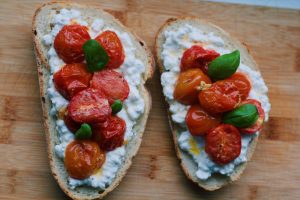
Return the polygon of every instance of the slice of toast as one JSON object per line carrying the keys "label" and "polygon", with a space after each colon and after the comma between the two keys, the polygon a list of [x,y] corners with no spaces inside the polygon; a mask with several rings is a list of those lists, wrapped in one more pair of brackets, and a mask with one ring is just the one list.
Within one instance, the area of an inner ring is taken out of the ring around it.
{"label": "slice of toast", "polygon": [[[147,80],[153,76],[154,68],[154,60],[151,53],[146,44],[119,22],[116,18],[99,8],[71,3],[47,3],[37,9],[34,15],[32,25],[32,33],[34,45],[34,50],[37,62],[41,101],[43,110],[43,114],[46,137],[48,148],[48,157],[52,173],[61,188],[67,195],[73,199],[100,199],[117,187],[120,182],[125,175],[131,164],[133,158],[136,154],[140,146],[151,107],[151,98],[150,94],[144,85]],[[50,75],[49,69],[50,69],[47,57],[47,51],[50,49],[42,43],[42,36],[50,32],[51,27],[49,18],[50,12],[62,10],[62,8],[79,10],[86,21],[100,18],[111,27],[117,30],[128,33],[137,51],[136,55],[143,63],[146,69],[143,75],[141,84],[139,87],[139,91],[145,103],[145,108],[144,112],[137,122],[134,128],[136,132],[135,136],[129,141],[125,148],[126,150],[125,161],[118,171],[115,178],[109,186],[104,191],[94,188],[86,186],[77,187],[76,189],[69,189],[67,181],[68,175],[65,169],[63,161],[56,155],[54,148],[58,137],[55,128],[55,119],[50,114],[51,102],[47,93],[47,85]]]}
{"label": "slice of toast", "polygon": [[[166,39],[163,33],[167,30],[176,30],[183,25],[188,24],[194,27],[198,28],[207,32],[212,32],[216,34],[221,37],[224,41],[225,47],[229,47],[229,49],[238,49],[241,54],[241,61],[248,66],[255,70],[259,70],[254,60],[250,54],[247,48],[238,41],[230,36],[230,35],[220,28],[208,22],[199,19],[195,17],[183,17],[179,18],[172,18],[167,20],[162,26],[159,30],[156,36],[155,41],[155,51],[156,61],[161,74],[165,71],[163,64],[163,60],[161,54],[163,49],[163,45]],[[206,180],[201,180],[196,177],[197,166],[191,156],[186,152],[181,150],[178,144],[178,139],[180,132],[180,126],[172,121],[170,112],[168,112],[169,122],[172,133],[176,151],[178,157],[183,170],[188,178],[206,190],[212,191],[220,188],[234,181],[239,179],[244,170],[246,166],[247,162],[245,162],[235,167],[235,169],[231,176],[227,176],[219,174],[214,174]],[[251,158],[257,143],[258,137],[256,137],[250,142],[247,154],[247,160],[249,161]]]}

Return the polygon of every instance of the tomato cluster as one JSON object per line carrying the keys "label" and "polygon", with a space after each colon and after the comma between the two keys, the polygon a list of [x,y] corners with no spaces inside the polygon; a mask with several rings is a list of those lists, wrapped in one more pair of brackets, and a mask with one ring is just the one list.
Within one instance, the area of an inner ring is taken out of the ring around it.
{"label": "tomato cluster", "polygon": [[65,98],[70,101],[64,116],[64,121],[69,130],[75,134],[80,128],[83,123],[89,124],[92,128],[92,138],[83,140],[75,140],[67,146],[65,154],[65,166],[70,176],[77,179],[83,179],[88,177],[101,167],[105,159],[105,151],[110,151],[118,147],[123,145],[126,128],[126,124],[124,120],[112,114],[111,106],[115,100],[123,101],[128,97],[129,91],[129,86],[123,75],[113,70],[120,67],[124,61],[125,56],[122,44],[116,33],[112,31],[105,31],[96,37],[95,39],[103,48],[109,56],[109,61],[104,70],[93,73],[88,72],[84,59],[83,45],[91,38],[88,32],[88,28],[77,24],[64,26],[57,35],[54,41],[54,47],[58,56],[66,63],[62,68],[53,75],[53,79],[55,87],[60,94]]}
{"label": "tomato cluster", "polygon": [[[245,133],[252,134],[261,129],[264,118],[264,112],[259,102],[255,100],[247,99],[251,88],[251,84],[248,78],[244,73],[238,72],[223,80],[219,80],[215,82],[207,74],[209,64],[220,55],[216,52],[212,50],[206,50],[200,46],[194,45],[183,53],[181,60],[181,72],[177,80],[173,96],[179,102],[186,105],[191,105],[186,116],[186,121],[187,127],[190,133],[195,136],[204,136],[206,141],[205,150],[210,157],[218,164],[226,164],[238,157],[241,150],[241,139],[240,132]],[[250,127],[237,129],[234,125],[227,124],[222,124],[222,114],[232,110],[244,104],[252,104],[256,106],[258,111],[259,117],[255,124]]]}

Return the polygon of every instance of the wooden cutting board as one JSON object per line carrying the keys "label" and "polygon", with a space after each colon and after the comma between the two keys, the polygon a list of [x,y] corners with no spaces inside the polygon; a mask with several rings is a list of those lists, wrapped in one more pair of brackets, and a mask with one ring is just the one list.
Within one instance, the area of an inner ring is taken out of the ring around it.
{"label": "wooden cutting board", "polygon": [[[269,88],[269,95],[272,106],[269,123],[265,126],[253,158],[241,179],[229,186],[214,192],[207,192],[197,187],[188,180],[183,173],[176,158],[166,115],[166,107],[164,103],[158,71],[147,84],[152,93],[153,105],[143,142],[130,170],[117,189],[107,196],[107,199],[137,200],[186,199],[256,199],[289,200],[300,199],[300,47],[300,11],[237,5],[191,1],[165,1],[159,0],[153,1],[117,0],[104,2],[98,1],[91,1],[91,5],[98,5],[110,11],[126,25],[131,28],[153,49],[155,33],[165,20],[171,17],[183,15],[194,15],[210,21],[220,26],[239,39],[247,44],[258,64]],[[0,199],[67,199],[51,175],[48,164],[43,126],[36,66],[32,49],[31,28],[31,21],[34,11],[42,2],[33,0],[23,1],[2,0],[0,8],[0,159]]]}

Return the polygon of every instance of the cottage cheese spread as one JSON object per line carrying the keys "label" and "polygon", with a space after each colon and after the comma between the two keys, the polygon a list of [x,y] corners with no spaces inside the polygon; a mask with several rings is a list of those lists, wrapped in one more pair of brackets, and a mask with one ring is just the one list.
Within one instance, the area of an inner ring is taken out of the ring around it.
{"label": "cottage cheese spread", "polygon": [[[206,49],[213,49],[222,55],[223,54],[229,53],[234,49],[226,49],[223,39],[213,33],[207,33],[188,24],[187,24],[175,30],[167,30],[163,33],[166,39],[163,47],[161,55],[165,71],[161,76],[161,83],[163,87],[163,92],[169,104],[169,108],[171,115],[172,121],[183,127],[178,140],[179,147],[184,151],[188,152],[196,163],[198,167],[196,175],[199,179],[204,180],[210,177],[214,173],[218,173],[229,176],[233,173],[236,166],[246,161],[247,161],[247,153],[249,145],[253,138],[258,136],[259,132],[255,134],[251,135],[242,134],[242,148],[240,156],[230,163],[225,165],[218,165],[210,159],[204,150],[204,140],[202,136],[196,137],[192,136],[186,128],[185,117],[189,106],[183,105],[176,101],[173,96],[174,89],[180,70],[180,61],[184,51],[192,46],[196,44],[200,44]],[[241,62],[238,70],[246,73],[249,77],[252,84],[252,88],[250,92],[249,97],[260,101],[265,112],[265,121],[268,121],[268,114],[270,110],[270,104],[267,95],[268,89],[260,73],[251,69],[242,62]]]}
{"label": "cottage cheese spread", "polygon": [[[144,101],[137,87],[142,83],[142,75],[145,71],[145,67],[142,61],[137,58],[137,50],[133,45],[131,37],[125,32],[121,32],[107,26],[102,19],[96,19],[90,24],[83,18],[78,10],[61,9],[58,14],[53,11],[51,18],[51,22],[54,26],[52,30],[47,34],[43,36],[43,43],[50,48],[47,53],[51,74],[48,85],[48,94],[52,103],[50,114],[57,118],[56,123],[56,128],[58,135],[58,142],[55,147],[55,151],[58,157],[64,160],[66,146],[74,140],[74,134],[69,131],[63,120],[58,118],[58,111],[66,108],[69,102],[55,89],[53,81],[53,74],[59,70],[65,64],[57,55],[53,45],[55,37],[64,25],[67,25],[73,23],[77,23],[88,27],[91,38],[93,38],[105,30],[111,30],[116,32],[122,43],[125,53],[125,58],[124,62],[118,71],[122,73],[129,84],[130,90],[128,98],[123,103],[123,108],[117,115],[126,121],[126,125],[125,140],[129,141],[136,133],[134,129],[137,120],[144,112],[145,105]],[[111,184],[124,161],[126,152],[125,145],[107,153],[105,162],[99,171],[88,178],[83,180],[77,180],[70,177],[68,179],[69,187],[73,189],[79,186],[85,185],[97,188],[104,189]]]}

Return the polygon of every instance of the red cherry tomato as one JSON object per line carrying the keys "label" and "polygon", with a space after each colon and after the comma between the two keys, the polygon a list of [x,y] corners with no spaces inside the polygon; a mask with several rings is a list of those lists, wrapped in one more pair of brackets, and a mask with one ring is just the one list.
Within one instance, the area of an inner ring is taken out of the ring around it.
{"label": "red cherry tomato", "polygon": [[99,145],[101,149],[108,151],[114,150],[114,149],[123,145],[124,140],[124,136],[126,128],[126,124],[124,120],[116,116],[111,116],[108,120],[107,122],[93,126],[93,140],[96,141]]}
{"label": "red cherry tomato", "polygon": [[78,123],[97,123],[106,121],[111,114],[111,108],[108,101],[103,93],[94,89],[90,88],[89,88],[80,92],[73,97],[70,102],[68,108],[68,113],[73,120]]}
{"label": "red cherry tomato", "polygon": [[110,59],[106,67],[112,69],[119,68],[122,64],[124,62],[125,56],[122,44],[116,33],[112,31],[106,30],[108,31],[105,31],[95,38],[95,40],[97,40],[106,51],[108,54]]}
{"label": "red cherry tomato", "polygon": [[261,130],[262,127],[264,122],[265,114],[265,113],[262,107],[260,102],[256,100],[252,99],[247,99],[241,103],[241,105],[246,104],[252,104],[256,106],[259,116],[259,117],[256,122],[256,123],[251,126],[247,128],[241,128],[240,130],[242,133],[253,134],[260,130]]}
{"label": "red cherry tomato", "polygon": [[225,80],[223,81],[230,81],[238,88],[241,98],[242,101],[246,99],[249,95],[249,93],[251,89],[251,84],[246,74],[245,74],[241,72],[236,72],[236,73],[232,75],[232,76]]}
{"label": "red cherry tomato", "polygon": [[64,116],[64,120],[65,124],[69,130],[73,133],[74,133],[79,129],[81,125],[73,120],[67,113],[67,111]]}
{"label": "red cherry tomato", "polygon": [[76,140],[67,145],[65,155],[64,164],[68,173],[70,177],[77,179],[83,179],[87,178],[97,171],[96,170],[100,168],[103,164],[105,160],[105,152],[102,151],[99,147],[97,143],[92,141],[86,140]]}
{"label": "red cherry tomato", "polygon": [[189,109],[187,114],[186,117],[186,122],[188,129],[192,135],[197,136],[206,134],[209,130],[215,127],[221,122],[220,118],[216,117],[214,117],[210,115],[199,106],[201,105],[192,105]]}
{"label": "red cherry tomato", "polygon": [[184,71],[191,68],[199,68],[205,73],[207,73],[208,68],[208,64],[213,60],[219,56],[220,56],[220,54],[213,50],[206,50],[200,46],[199,45],[195,45],[185,51],[181,59],[181,71]]}
{"label": "red cherry tomato", "polygon": [[109,70],[103,70],[99,72],[95,72],[92,79],[91,83],[91,87],[102,91],[107,97],[111,105],[115,100],[117,100],[118,99],[122,101],[123,101],[128,97],[129,93],[129,87],[127,82],[124,78],[123,75],[115,71],[111,70],[107,69]]}
{"label": "red cherry tomato", "polygon": [[207,133],[206,138],[205,149],[206,153],[210,156],[213,161],[219,164],[226,164],[232,161],[240,155],[241,149],[241,136],[238,130],[234,126],[227,124],[221,124]]}
{"label": "red cherry tomato", "polygon": [[83,61],[84,60],[84,56],[82,47],[83,45],[86,41],[91,39],[88,32],[88,28],[87,27],[76,24],[72,25],[65,25],[56,36],[54,42],[54,47],[59,57],[66,63],[79,63]]}
{"label": "red cherry tomato", "polygon": [[181,103],[188,105],[192,104],[197,103],[197,96],[199,92],[197,88],[200,84],[202,81],[206,83],[211,83],[211,82],[210,78],[206,75],[199,69],[190,69],[181,73],[180,72],[174,91],[174,98]]}
{"label": "red cherry tomato", "polygon": [[85,64],[79,63],[75,63],[71,64],[67,64],[57,72],[55,73],[53,77],[54,79],[54,83],[56,88],[62,96],[69,100],[77,93],[80,91],[85,89],[89,87],[89,83],[92,78],[92,74],[87,71]]}
{"label": "red cherry tomato", "polygon": [[232,110],[233,109],[240,103],[240,96],[238,88],[232,82],[226,81],[220,81],[213,83],[211,87],[200,92],[198,97],[199,99],[200,105],[208,112],[213,114],[216,113],[220,113]]}

